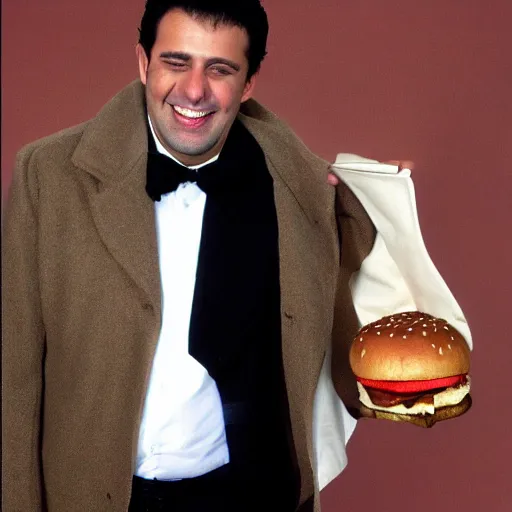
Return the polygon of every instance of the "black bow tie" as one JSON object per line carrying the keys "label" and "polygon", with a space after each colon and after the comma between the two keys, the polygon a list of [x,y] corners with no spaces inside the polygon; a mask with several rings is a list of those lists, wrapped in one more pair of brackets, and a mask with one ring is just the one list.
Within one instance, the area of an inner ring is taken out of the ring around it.
{"label": "black bow tie", "polygon": [[180,164],[171,158],[163,154],[151,150],[148,154],[147,175],[146,190],[150,198],[154,201],[160,201],[162,195],[175,191],[181,183],[196,182],[200,188],[207,192],[209,179],[204,176],[216,171],[215,167],[215,162],[208,164],[197,170],[191,169]]}
{"label": "black bow tie", "polygon": [[157,151],[152,134],[148,134],[149,139],[146,190],[150,198],[154,201],[160,201],[161,196],[175,191],[181,183],[194,182],[207,194],[219,196],[225,194],[244,192],[258,193],[259,187],[264,185],[269,176],[260,172],[262,166],[266,166],[263,152],[251,134],[239,121],[235,121],[218,159],[195,170],[187,168],[171,158]]}
{"label": "black bow tie", "polygon": [[161,201],[161,196],[175,191],[181,183],[191,182],[196,184],[207,194],[219,195],[242,189],[251,177],[252,173],[248,172],[250,164],[241,159],[235,163],[232,159],[227,157],[224,151],[217,160],[194,170],[184,166],[167,156],[153,151],[148,152],[146,192],[153,201]]}

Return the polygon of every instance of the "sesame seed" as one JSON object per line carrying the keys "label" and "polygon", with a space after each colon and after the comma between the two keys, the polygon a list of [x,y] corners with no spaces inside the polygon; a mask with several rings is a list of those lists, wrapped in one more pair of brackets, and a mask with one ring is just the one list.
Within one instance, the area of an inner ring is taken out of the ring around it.
{"label": "sesame seed", "polygon": [[391,333],[389,336],[390,338],[394,336],[394,333]]}
{"label": "sesame seed", "polygon": [[434,328],[434,332],[437,332],[437,328]]}
{"label": "sesame seed", "polygon": [[360,337],[360,341],[362,342],[363,341],[363,337]]}
{"label": "sesame seed", "polygon": [[434,348],[435,348],[435,344],[430,345]]}
{"label": "sesame seed", "polygon": [[422,331],[422,335],[425,336],[427,336],[427,332],[426,331]]}
{"label": "sesame seed", "polygon": [[412,328],[408,328],[408,330],[410,333],[413,329]]}
{"label": "sesame seed", "polygon": [[446,330],[449,330],[449,327],[445,325],[445,326],[442,327]]}
{"label": "sesame seed", "polygon": [[405,335],[404,334],[403,339],[406,339],[408,337]]}
{"label": "sesame seed", "polygon": [[439,350],[439,354],[442,355],[443,355],[442,347],[440,347]]}
{"label": "sesame seed", "polygon": [[448,347],[451,351],[452,349],[452,348],[450,344],[448,344]]}
{"label": "sesame seed", "polygon": [[451,340],[454,341],[454,337],[452,336],[451,335]]}
{"label": "sesame seed", "polygon": [[375,328],[379,328],[383,325],[381,324],[377,325],[376,324]]}
{"label": "sesame seed", "polygon": [[424,319],[424,317],[422,317],[418,320],[421,321],[425,320]]}
{"label": "sesame seed", "polygon": [[426,328],[427,326],[427,324],[423,324],[422,326]]}
{"label": "sesame seed", "polygon": [[363,358],[366,353],[366,351],[364,348],[361,353],[361,358]]}
{"label": "sesame seed", "polygon": [[380,335],[381,334],[380,331],[377,331],[377,335]]}
{"label": "sesame seed", "polygon": [[387,323],[389,324],[386,324],[386,328],[387,327],[391,326],[391,323]]}

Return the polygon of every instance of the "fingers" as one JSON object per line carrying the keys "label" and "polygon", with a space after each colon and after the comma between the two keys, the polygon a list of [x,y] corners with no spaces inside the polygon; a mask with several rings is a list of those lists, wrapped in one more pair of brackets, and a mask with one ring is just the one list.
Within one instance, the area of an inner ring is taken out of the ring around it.
{"label": "fingers", "polygon": [[383,163],[388,163],[393,165],[397,165],[399,168],[399,170],[406,169],[414,170],[414,162],[409,160],[390,160]]}
{"label": "fingers", "polygon": [[329,172],[327,176],[327,183],[333,186],[337,186],[338,185],[340,181],[338,177],[336,175],[331,172]]}

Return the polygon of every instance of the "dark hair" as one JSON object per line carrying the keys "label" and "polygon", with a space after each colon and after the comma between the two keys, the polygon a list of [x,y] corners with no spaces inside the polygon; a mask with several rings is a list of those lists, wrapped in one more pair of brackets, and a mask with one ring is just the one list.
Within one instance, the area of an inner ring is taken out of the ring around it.
{"label": "dark hair", "polygon": [[172,9],[181,9],[191,16],[202,19],[211,21],[215,27],[220,24],[235,25],[246,30],[249,40],[249,44],[246,54],[249,65],[247,80],[259,70],[262,61],[267,53],[266,46],[268,31],[268,22],[266,13],[259,0],[147,0],[139,31],[139,42],[144,49],[149,60],[155,42],[159,23],[163,16]]}

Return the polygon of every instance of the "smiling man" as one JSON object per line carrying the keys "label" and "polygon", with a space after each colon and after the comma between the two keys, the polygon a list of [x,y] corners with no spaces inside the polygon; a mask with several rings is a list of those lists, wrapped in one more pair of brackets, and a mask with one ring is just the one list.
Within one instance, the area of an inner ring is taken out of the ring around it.
{"label": "smiling man", "polygon": [[[313,438],[313,399],[335,320],[341,326],[335,344],[345,352],[358,326],[347,283],[373,245],[374,229],[362,207],[342,184],[338,185],[339,219],[335,211],[335,189],[326,183],[327,163],[309,152],[286,125],[252,98],[258,69],[266,53],[267,19],[259,0],[147,0],[136,49],[140,78],[116,95],[94,119],[24,147],[19,156],[5,216],[4,247],[3,388],[4,510],[53,512],[114,511],[232,512],[251,511],[320,511],[317,453]],[[344,357],[337,373],[348,380],[336,386],[348,408],[358,405],[356,388]]]}
{"label": "smiling man", "polygon": [[242,103],[250,98],[254,89],[255,75],[249,76],[249,64],[246,53],[249,46],[248,32],[243,28],[232,24],[214,23],[203,16],[191,16],[181,9],[173,9],[162,17],[159,23],[156,40],[152,49],[144,40],[137,47],[140,77],[144,85],[147,108],[157,138],[170,153],[186,165],[200,164],[219,153]]}

